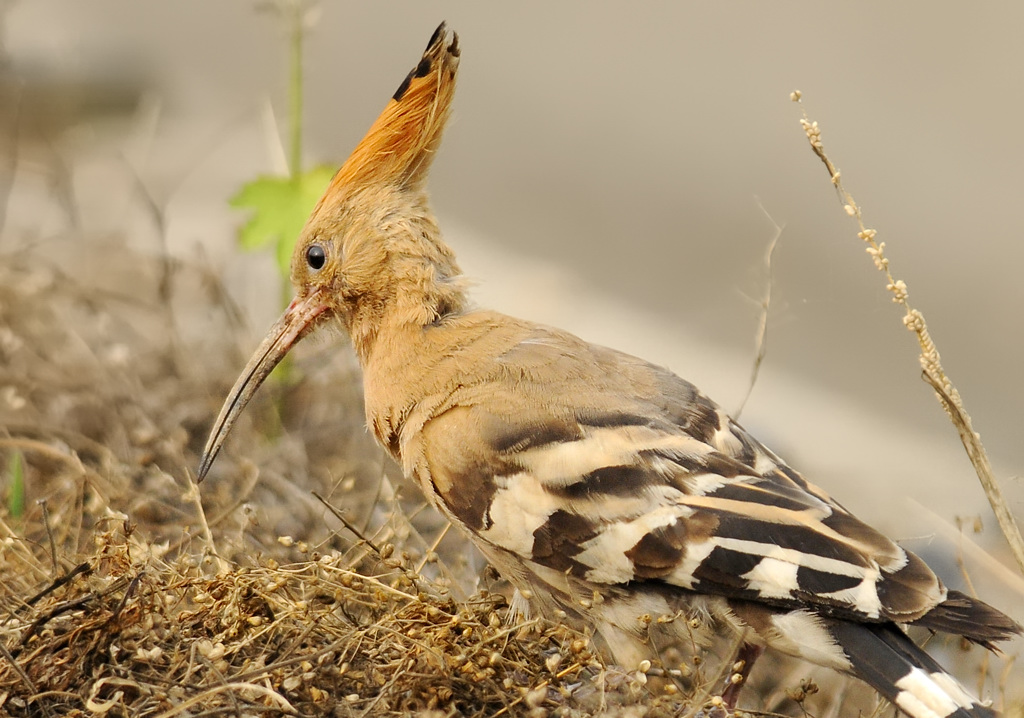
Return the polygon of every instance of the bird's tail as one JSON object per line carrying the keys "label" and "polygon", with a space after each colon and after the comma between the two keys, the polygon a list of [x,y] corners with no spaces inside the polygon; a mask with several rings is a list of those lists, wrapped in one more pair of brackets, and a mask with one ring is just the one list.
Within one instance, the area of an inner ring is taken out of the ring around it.
{"label": "bird's tail", "polygon": [[977,599],[955,590],[949,590],[944,601],[931,609],[918,619],[913,621],[913,625],[960,636],[991,651],[998,652],[995,643],[1012,639],[1024,632],[1024,628],[1011,618],[997,609]]}
{"label": "bird's tail", "polygon": [[837,620],[829,626],[830,632],[849,658],[852,672],[866,682],[905,713],[913,718],[994,718],[999,714],[973,697],[961,684],[895,626],[866,624]]}

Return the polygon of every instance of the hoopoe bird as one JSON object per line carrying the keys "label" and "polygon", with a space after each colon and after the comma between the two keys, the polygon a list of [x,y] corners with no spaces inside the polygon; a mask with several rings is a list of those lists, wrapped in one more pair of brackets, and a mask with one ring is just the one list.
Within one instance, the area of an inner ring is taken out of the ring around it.
{"label": "hoopoe bird", "polygon": [[743,636],[747,666],[766,647],[860,677],[912,718],[995,716],[906,635],[903,623],[950,633],[989,648],[1023,630],[1010,617],[978,600],[945,587],[924,561],[859,520],[751,436],[697,388],[667,370],[627,354],[588,343],[564,331],[471,306],[453,251],[444,243],[427,199],[425,181],[450,111],[460,55],[458,37],[440,25],[421,58],[326,190],[298,239],[290,274],[298,293],[247,364],[218,415],[202,457],[197,478],[205,477],[231,427],[262,382],[295,343],[316,328],[339,321],[350,337],[362,369],[367,422],[377,440],[449,521],[461,529],[536,611],[591,626],[616,661],[631,669],[653,652],[645,638],[649,617],[679,613],[708,616],[718,628]]}

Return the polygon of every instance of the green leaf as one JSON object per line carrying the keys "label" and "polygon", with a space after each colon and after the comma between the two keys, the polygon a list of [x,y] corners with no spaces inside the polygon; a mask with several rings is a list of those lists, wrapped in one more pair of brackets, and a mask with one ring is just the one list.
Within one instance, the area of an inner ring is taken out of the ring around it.
{"label": "green leaf", "polygon": [[231,206],[242,209],[250,208],[254,210],[252,217],[239,231],[239,242],[243,249],[253,251],[273,245],[281,275],[287,278],[294,245],[306,221],[334,173],[334,167],[322,165],[313,168],[295,177],[261,177],[244,185],[230,201]]}
{"label": "green leaf", "polygon": [[25,492],[23,459],[20,451],[16,450],[9,456],[8,469],[10,480],[7,495],[7,507],[11,518],[19,518],[23,516],[25,511]]}

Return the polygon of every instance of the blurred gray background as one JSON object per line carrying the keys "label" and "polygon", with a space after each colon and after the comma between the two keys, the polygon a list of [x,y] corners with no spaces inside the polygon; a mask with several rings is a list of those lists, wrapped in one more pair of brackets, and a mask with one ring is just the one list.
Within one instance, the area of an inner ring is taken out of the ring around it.
{"label": "blurred gray background", "polygon": [[[919,373],[916,347],[804,136],[790,91],[802,89],[807,112],[823,127],[825,145],[922,312],[1019,515],[1024,507],[1022,417],[1024,211],[1024,137],[1019,129],[1024,102],[1024,4],[732,2],[356,3],[325,0],[312,6],[306,49],[306,162],[342,163],[417,58],[442,18],[460,33],[463,55],[454,115],[431,178],[434,206],[484,305],[545,321],[671,367],[731,410],[740,405],[749,379],[761,298],[768,284],[763,257],[777,225],[784,227],[774,257],[767,354],[760,378],[741,419],[748,428],[858,514],[933,559],[960,545],[951,528],[954,518],[982,516],[986,531],[971,538],[1010,563],[957,437]],[[234,232],[245,216],[226,204],[244,181],[283,169],[278,137],[286,122],[287,34],[283,21],[248,0],[141,2],[137,0],[0,0],[3,146],[0,191],[6,235],[40,240],[73,227],[95,235],[122,233],[135,245],[160,251],[152,212],[140,209],[140,193],[159,207],[172,253],[217,267],[249,315],[254,343],[280,310],[271,260],[237,252]],[[981,563],[970,564],[981,582],[1014,584]],[[956,585],[957,569],[948,564],[942,574]]]}

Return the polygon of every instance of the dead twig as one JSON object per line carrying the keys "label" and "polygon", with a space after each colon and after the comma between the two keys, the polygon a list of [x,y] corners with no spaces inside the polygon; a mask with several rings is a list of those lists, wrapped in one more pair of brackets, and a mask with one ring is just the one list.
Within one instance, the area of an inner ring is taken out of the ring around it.
{"label": "dead twig", "polygon": [[[919,359],[923,378],[932,388],[957,431],[995,515],[1001,531],[1010,547],[1020,571],[1024,574],[1024,539],[1003,495],[1001,487],[994,475],[987,454],[956,389],[942,367],[938,351],[928,331],[923,314],[909,303],[909,292],[905,282],[894,277],[889,266],[889,259],[884,255],[885,243],[876,241],[877,230],[865,226],[860,207],[842,184],[840,172],[825,152],[818,123],[810,121],[801,105],[803,116],[800,121],[813,151],[825,166],[847,214],[857,222],[859,238],[867,244],[866,251],[872,258],[876,268],[886,276],[888,290],[892,295],[892,301],[906,310],[902,321],[907,329],[915,334],[921,351]],[[801,93],[795,90],[790,97],[795,102],[801,102]]]}
{"label": "dead twig", "polygon": [[761,366],[766,355],[767,346],[768,322],[773,286],[773,255],[784,229],[774,221],[762,204],[758,200],[758,205],[767,218],[773,225],[775,232],[765,251],[764,263],[766,276],[764,294],[758,303],[760,309],[758,326],[755,343],[756,352],[747,389],[739,405],[733,414],[734,418],[738,420],[755,387]]}

